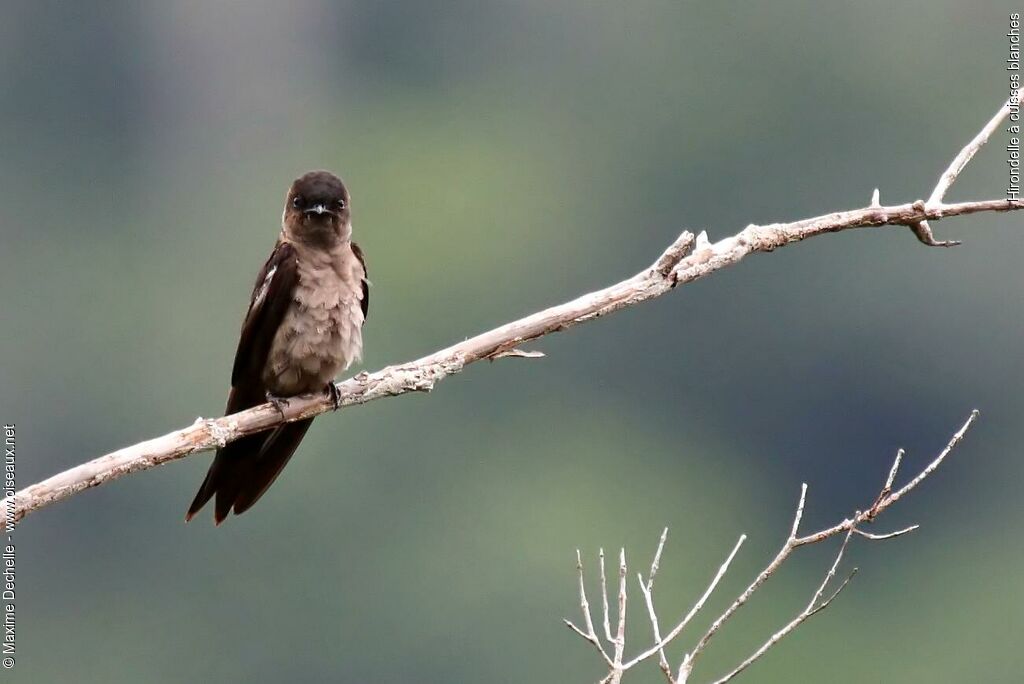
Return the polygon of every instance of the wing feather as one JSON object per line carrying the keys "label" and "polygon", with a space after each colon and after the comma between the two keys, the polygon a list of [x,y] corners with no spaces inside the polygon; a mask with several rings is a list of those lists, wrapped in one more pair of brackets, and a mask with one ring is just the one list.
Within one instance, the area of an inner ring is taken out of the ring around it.
{"label": "wing feather", "polygon": [[[298,278],[295,249],[288,242],[280,241],[258,274],[242,327],[231,376],[231,388],[225,413],[233,413],[264,402],[266,390],[262,378],[273,340],[293,297]],[[285,426],[282,432],[293,439],[274,438],[275,431],[267,431],[247,436],[218,449],[212,464],[187,513],[186,520],[191,519],[213,496],[217,496],[215,522],[220,523],[241,495],[250,506],[276,476],[272,464],[277,463],[283,467],[308,427],[307,423],[300,428],[298,423]]]}
{"label": "wing feather", "polygon": [[[250,387],[255,383],[261,383],[262,373],[268,358],[271,344],[291,302],[298,279],[298,272],[295,250],[291,243],[280,241],[258,275],[253,290],[248,311],[243,323],[234,362],[231,379],[232,386],[236,388]],[[229,403],[229,411],[239,410],[245,406],[233,406]]]}
{"label": "wing feather", "polygon": [[360,247],[355,242],[351,242],[351,249],[363,268],[363,273],[361,285],[362,289],[361,307],[364,318],[364,323],[368,314],[369,304],[369,287],[368,272],[364,254]]}

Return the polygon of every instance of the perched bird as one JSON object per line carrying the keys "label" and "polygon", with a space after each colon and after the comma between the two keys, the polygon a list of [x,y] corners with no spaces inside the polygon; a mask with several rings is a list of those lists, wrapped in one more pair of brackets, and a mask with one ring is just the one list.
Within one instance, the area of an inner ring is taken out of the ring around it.
{"label": "perched bird", "polygon": [[[287,193],[280,234],[271,255],[258,274],[241,331],[233,367],[226,413],[230,414],[269,401],[280,406],[284,398],[316,391],[327,391],[337,400],[333,378],[362,357],[362,328],[370,303],[364,255],[351,238],[350,194],[340,179],[328,171],[312,171],[295,180]],[[187,522],[215,495],[214,520],[219,525],[232,509],[237,516],[251,507],[266,491],[289,460],[312,422],[312,417],[241,438],[217,450],[215,458],[185,517]]]}

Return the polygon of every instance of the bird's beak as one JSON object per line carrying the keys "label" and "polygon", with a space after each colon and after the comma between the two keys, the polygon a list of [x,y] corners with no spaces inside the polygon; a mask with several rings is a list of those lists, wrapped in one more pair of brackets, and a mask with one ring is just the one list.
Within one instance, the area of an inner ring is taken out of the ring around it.
{"label": "bird's beak", "polygon": [[326,213],[333,215],[335,214],[324,205],[322,204],[317,204],[310,208],[304,210],[303,213],[308,215],[311,214],[322,215]]}

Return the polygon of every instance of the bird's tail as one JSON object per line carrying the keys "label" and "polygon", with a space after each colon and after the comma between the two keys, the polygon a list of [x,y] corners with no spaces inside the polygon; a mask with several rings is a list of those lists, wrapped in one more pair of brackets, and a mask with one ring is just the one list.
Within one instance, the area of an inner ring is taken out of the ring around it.
{"label": "bird's tail", "polygon": [[244,437],[219,449],[209,470],[186,515],[186,521],[190,520],[216,495],[214,515],[215,523],[219,525],[233,509],[236,516],[249,509],[267,490],[288,462],[306,433],[313,419],[309,418],[282,425],[272,430]]}

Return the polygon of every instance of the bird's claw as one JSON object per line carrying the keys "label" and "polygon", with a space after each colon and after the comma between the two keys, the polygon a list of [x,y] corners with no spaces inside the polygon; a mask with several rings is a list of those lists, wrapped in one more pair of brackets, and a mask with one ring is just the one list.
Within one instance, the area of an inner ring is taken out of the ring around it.
{"label": "bird's claw", "polygon": [[332,403],[334,410],[338,410],[341,405],[341,393],[337,385],[333,382],[329,382],[325,387],[325,391]]}
{"label": "bird's claw", "polygon": [[285,410],[289,404],[288,399],[276,396],[267,391],[265,395],[266,400],[273,405],[280,415],[282,419],[285,418]]}

